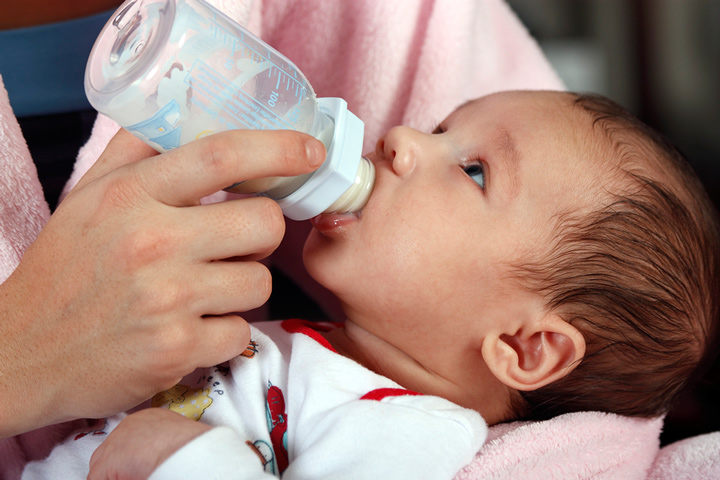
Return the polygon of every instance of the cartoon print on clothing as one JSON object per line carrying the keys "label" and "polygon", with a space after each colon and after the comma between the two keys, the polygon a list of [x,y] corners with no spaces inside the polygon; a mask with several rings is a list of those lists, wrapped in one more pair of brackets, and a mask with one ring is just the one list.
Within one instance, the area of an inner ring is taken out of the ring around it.
{"label": "cartoon print on clothing", "polygon": [[[223,426],[216,436],[192,439],[181,453],[165,459],[157,477],[165,479],[188,478],[192,476],[223,478],[226,471],[236,478],[285,477],[290,475],[300,478],[449,478],[474,458],[486,436],[486,427],[479,414],[437,397],[418,395],[352,361],[341,357],[316,340],[315,331],[296,322],[285,324],[296,333],[289,333],[279,322],[250,326],[256,343],[248,348],[249,358],[241,356],[221,366],[198,370],[183,378],[178,385],[155,397],[152,404],[156,407],[195,413],[209,426]],[[83,424],[83,440],[65,442],[38,466],[40,474],[33,478],[86,478],[91,454],[127,415],[119,415],[94,425]],[[412,456],[406,461],[398,461],[396,445],[414,453],[427,445],[430,438],[431,445],[420,457]],[[344,459],[347,454],[355,455],[350,471],[332,459]],[[226,442],[232,453],[224,456],[218,442]],[[153,432],[161,440],[168,432]],[[78,472],[72,475],[56,474],[71,470]]]}
{"label": "cartoon print on clothing", "polygon": [[216,372],[221,374],[223,377],[227,377],[230,372],[230,367],[229,362],[224,362],[226,363],[220,364],[215,366],[215,370]]}
{"label": "cartoon print on clothing", "polygon": [[277,464],[280,475],[287,468],[289,461],[287,451],[287,417],[285,409],[285,399],[283,393],[280,388],[274,386],[268,380],[268,390],[266,406],[266,411],[269,431],[272,444],[277,460]]}
{"label": "cartoon print on clothing", "polygon": [[239,355],[248,358],[253,358],[258,351],[257,347],[258,347],[257,343],[251,339],[249,344],[248,347]]}
{"label": "cartoon print on clothing", "polygon": [[107,419],[96,419],[93,424],[94,429],[92,430],[84,431],[77,434],[74,438],[75,442],[76,441],[86,436],[91,435],[89,436],[107,435],[107,432],[105,430],[107,426]]}
{"label": "cartoon print on clothing", "polygon": [[184,385],[177,385],[168,390],[157,394],[152,398],[151,405],[153,407],[165,408],[180,414],[190,419],[197,421],[201,418],[206,409],[209,408],[213,401],[209,395],[211,389],[191,389]]}
{"label": "cartoon print on clothing", "polygon": [[253,442],[247,439],[246,443],[254,452],[260,460],[263,466],[264,471],[273,474],[277,474],[276,464],[272,447],[267,442],[260,440]]}
{"label": "cartoon print on clothing", "polygon": [[[224,395],[225,391],[220,378],[215,379],[215,375],[209,375],[203,374],[197,381],[198,386],[204,382],[209,389],[214,393],[220,395]],[[223,377],[227,377],[229,375],[230,371],[229,363],[226,363],[218,365],[214,367],[212,373],[217,373]]]}

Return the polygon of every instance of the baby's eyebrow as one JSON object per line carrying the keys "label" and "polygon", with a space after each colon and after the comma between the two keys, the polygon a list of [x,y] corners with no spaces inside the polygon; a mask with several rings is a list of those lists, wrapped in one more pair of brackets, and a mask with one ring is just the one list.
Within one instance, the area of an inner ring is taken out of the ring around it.
{"label": "baby's eyebrow", "polygon": [[515,197],[519,191],[520,185],[520,180],[518,175],[519,165],[521,157],[514,138],[507,129],[500,127],[497,131],[495,137],[499,150],[500,157],[502,158],[507,175],[509,179],[509,191],[511,198]]}

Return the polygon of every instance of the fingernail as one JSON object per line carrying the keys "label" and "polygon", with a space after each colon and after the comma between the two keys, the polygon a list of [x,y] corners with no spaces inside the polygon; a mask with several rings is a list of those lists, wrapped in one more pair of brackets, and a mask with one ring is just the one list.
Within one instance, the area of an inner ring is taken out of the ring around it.
{"label": "fingernail", "polygon": [[325,158],[325,149],[323,144],[318,140],[313,138],[307,140],[305,144],[307,159],[310,166],[314,167],[318,167],[324,162]]}

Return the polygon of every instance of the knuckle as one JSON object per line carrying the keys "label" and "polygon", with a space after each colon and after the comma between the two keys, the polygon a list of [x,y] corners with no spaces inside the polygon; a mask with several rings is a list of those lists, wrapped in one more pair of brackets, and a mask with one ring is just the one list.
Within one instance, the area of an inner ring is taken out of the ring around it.
{"label": "knuckle", "polygon": [[242,354],[244,351],[249,350],[251,335],[249,324],[240,316],[235,313],[234,318],[237,323],[236,328],[224,335],[218,336],[215,344],[217,348],[216,353],[219,359],[232,358]]}
{"label": "knuckle", "polygon": [[257,302],[264,303],[269,299],[272,289],[272,278],[270,270],[264,265],[260,263],[257,263],[258,267],[257,272],[257,277],[255,285],[258,297]]}
{"label": "knuckle", "polygon": [[298,161],[307,157],[307,152],[305,147],[304,136],[297,134],[289,134],[282,137],[283,140],[276,150],[277,154],[276,160],[279,168],[285,169],[282,171],[291,171],[297,169]]}
{"label": "knuckle", "polygon": [[292,171],[294,166],[298,159],[300,153],[299,149],[295,148],[297,142],[290,142],[286,141],[284,147],[278,149],[275,159],[278,171]]}
{"label": "knuckle", "polygon": [[266,266],[259,262],[243,262],[240,268],[237,272],[234,282],[236,291],[243,293],[234,297],[238,311],[244,311],[258,307],[263,304],[269,299],[272,289],[272,277],[270,271]]}
{"label": "knuckle", "polygon": [[240,222],[242,231],[247,232],[253,232],[251,236],[259,242],[257,246],[262,250],[270,248],[274,250],[280,243],[285,233],[286,226],[283,214],[281,208],[275,201],[265,197],[255,197],[243,200],[242,219],[236,218],[236,223]]}
{"label": "knuckle", "polygon": [[220,178],[231,177],[232,169],[232,165],[236,164],[237,153],[231,142],[231,137],[220,134],[207,137],[207,141],[203,142],[200,150],[199,157],[200,166],[214,177]]}
{"label": "knuckle", "polygon": [[267,198],[259,197],[259,211],[258,213],[263,220],[263,227],[270,237],[275,238],[282,238],[285,232],[285,222],[282,210],[276,202]]}
{"label": "knuckle", "polygon": [[131,175],[114,175],[104,178],[105,181],[97,186],[102,189],[98,205],[101,210],[108,209],[113,210],[126,210],[137,204],[143,193],[139,183],[136,177]]}
{"label": "knuckle", "polygon": [[272,277],[268,268],[260,262],[253,262],[251,263],[245,263],[243,272],[241,276],[238,280],[239,291],[245,292],[243,296],[237,298],[239,310],[244,311],[261,306],[269,299],[272,291]]}
{"label": "knuckle", "polygon": [[172,243],[166,230],[159,228],[144,228],[139,226],[129,231],[124,233],[119,241],[119,245],[116,254],[129,271],[135,271],[152,264],[159,259],[167,256],[172,250]]}
{"label": "knuckle", "polygon": [[[142,314],[148,316],[163,316],[181,310],[186,303],[184,289],[177,281],[167,277],[162,283],[151,288],[146,287],[142,295],[137,300],[136,308]],[[178,325],[173,324],[172,328],[168,330],[168,335],[167,340],[171,340],[175,337],[170,333],[178,334]]]}
{"label": "knuckle", "polygon": [[168,362],[158,370],[162,372],[166,372],[168,376],[176,376],[178,370],[183,370],[184,364],[183,355],[187,353],[192,347],[195,341],[193,333],[195,331],[187,324],[189,322],[177,321],[163,327],[163,329],[156,334],[155,349],[156,355]]}

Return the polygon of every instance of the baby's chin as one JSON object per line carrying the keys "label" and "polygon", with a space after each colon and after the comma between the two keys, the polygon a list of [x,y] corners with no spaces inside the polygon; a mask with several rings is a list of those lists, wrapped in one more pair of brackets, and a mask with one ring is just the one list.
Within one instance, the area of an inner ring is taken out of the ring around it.
{"label": "baby's chin", "polygon": [[339,264],[343,264],[349,257],[353,257],[356,243],[353,239],[357,236],[357,228],[360,222],[360,215],[352,213],[344,214],[321,214],[311,219],[312,229],[309,233],[303,249],[303,262],[308,273],[312,278],[330,290],[333,283],[332,279]]}

